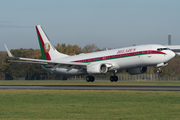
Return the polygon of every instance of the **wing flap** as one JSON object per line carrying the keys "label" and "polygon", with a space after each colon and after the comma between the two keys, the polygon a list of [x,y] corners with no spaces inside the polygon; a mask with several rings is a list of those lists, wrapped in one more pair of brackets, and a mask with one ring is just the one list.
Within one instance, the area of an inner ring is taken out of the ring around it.
{"label": "wing flap", "polygon": [[57,62],[45,60],[35,59],[22,59],[24,60],[23,62],[21,58],[18,59],[21,61],[11,60],[7,60],[10,62],[26,63],[35,64],[47,65],[50,64],[59,64],[66,65],[81,66],[85,67],[90,63],[83,63],[69,62]]}
{"label": "wing flap", "polygon": [[47,65],[49,63],[37,62],[25,61],[21,61],[11,60],[7,60],[10,62],[23,63],[36,64]]}

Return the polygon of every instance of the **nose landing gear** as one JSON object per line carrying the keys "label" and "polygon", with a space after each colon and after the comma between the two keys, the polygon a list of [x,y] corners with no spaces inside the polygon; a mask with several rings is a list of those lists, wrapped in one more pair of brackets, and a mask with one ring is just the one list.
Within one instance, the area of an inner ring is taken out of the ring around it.
{"label": "nose landing gear", "polygon": [[158,73],[162,73],[162,71],[160,67],[163,67],[169,64],[167,63],[161,63],[157,64],[158,69],[157,72]]}
{"label": "nose landing gear", "polygon": [[162,73],[162,71],[160,67],[158,67],[157,73]]}

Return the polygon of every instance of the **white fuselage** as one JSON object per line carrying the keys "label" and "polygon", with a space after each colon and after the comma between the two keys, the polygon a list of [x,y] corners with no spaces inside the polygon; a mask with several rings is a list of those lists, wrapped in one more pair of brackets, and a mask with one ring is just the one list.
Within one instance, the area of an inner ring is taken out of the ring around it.
{"label": "white fuselage", "polygon": [[[128,47],[110,50],[103,51],[91,53],[75,55],[73,56],[69,56],[52,60],[54,62],[72,62],[85,63],[89,63],[89,65],[95,64],[99,63],[110,64],[112,65],[108,71],[108,72],[111,71],[115,70],[120,71],[126,69],[128,69],[140,67],[153,66],[162,63],[166,63],[170,60],[175,56],[175,53],[168,49],[160,50],[157,49],[162,48],[166,48],[165,46],[153,44],[151,45],[144,45]],[[42,67],[52,72],[60,73],[61,74],[72,75],[87,74],[87,71],[81,71],[77,68],[72,66],[72,67],[73,68],[69,69],[71,66],[62,65],[58,64],[60,65],[53,66],[52,68],[48,68]]]}

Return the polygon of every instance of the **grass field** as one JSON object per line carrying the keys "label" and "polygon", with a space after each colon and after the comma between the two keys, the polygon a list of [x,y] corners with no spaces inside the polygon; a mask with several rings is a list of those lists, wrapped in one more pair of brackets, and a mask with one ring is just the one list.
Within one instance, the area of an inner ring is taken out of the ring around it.
{"label": "grass field", "polygon": [[127,81],[128,82],[121,81],[116,82],[104,81],[87,82],[84,80],[67,81],[53,80],[46,81],[44,80],[36,80],[38,81],[30,80],[0,80],[0,85],[139,85],[156,86],[180,86],[180,82],[161,82],[147,81],[143,81],[139,82],[135,81],[135,82],[133,81],[129,81],[131,82]]}
{"label": "grass field", "polygon": [[58,120],[141,120],[150,120],[154,119],[161,120],[180,120],[180,92],[174,91],[175,92],[169,91],[124,91],[110,90],[106,91],[96,90],[16,90],[11,89],[7,90],[0,90],[0,120],[28,120],[35,119],[39,120],[43,119],[44,120],[49,119]]}
{"label": "grass field", "polygon": [[[45,120],[49,119],[56,120],[153,120],[180,120],[180,91],[136,91],[104,90],[106,91],[100,90],[32,90],[24,89],[26,90],[14,89],[0,89],[0,120]],[[180,82],[118,82],[100,81],[96,81],[92,83],[88,83],[85,81],[0,81],[0,85],[147,85],[170,86],[180,86]]]}

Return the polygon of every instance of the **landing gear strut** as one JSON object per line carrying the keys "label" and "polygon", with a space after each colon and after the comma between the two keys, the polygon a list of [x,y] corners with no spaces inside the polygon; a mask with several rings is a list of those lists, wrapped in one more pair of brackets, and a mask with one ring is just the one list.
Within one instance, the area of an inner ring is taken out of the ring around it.
{"label": "landing gear strut", "polygon": [[110,76],[110,81],[113,82],[117,82],[118,81],[118,77],[114,74],[118,71],[115,71],[113,76]]}
{"label": "landing gear strut", "polygon": [[162,73],[162,69],[161,71],[160,67],[158,67],[157,73]]}
{"label": "landing gear strut", "polygon": [[87,82],[94,82],[95,79],[94,76],[90,75],[92,76],[87,76],[86,79]]}

